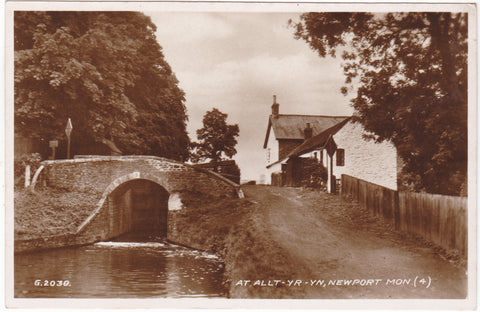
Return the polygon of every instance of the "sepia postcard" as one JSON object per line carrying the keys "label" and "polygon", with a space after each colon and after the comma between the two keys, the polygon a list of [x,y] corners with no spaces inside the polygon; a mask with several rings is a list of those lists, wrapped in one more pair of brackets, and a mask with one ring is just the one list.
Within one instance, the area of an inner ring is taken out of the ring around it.
{"label": "sepia postcard", "polygon": [[156,309],[232,308],[257,309],[430,309],[475,310],[477,302],[477,222],[477,12],[476,3],[447,3],[175,2],[6,1],[5,208],[5,308]]}

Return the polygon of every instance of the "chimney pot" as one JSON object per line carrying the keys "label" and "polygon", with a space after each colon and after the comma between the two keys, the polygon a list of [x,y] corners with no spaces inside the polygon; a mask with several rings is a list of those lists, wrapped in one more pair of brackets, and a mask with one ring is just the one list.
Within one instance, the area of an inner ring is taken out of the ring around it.
{"label": "chimney pot", "polygon": [[311,138],[313,134],[313,130],[310,126],[310,123],[306,123],[306,128],[304,130],[304,140],[307,140]]}
{"label": "chimney pot", "polygon": [[273,103],[271,107],[272,109],[272,116],[275,118],[277,118],[279,113],[279,105],[276,101],[276,95],[273,95]]}

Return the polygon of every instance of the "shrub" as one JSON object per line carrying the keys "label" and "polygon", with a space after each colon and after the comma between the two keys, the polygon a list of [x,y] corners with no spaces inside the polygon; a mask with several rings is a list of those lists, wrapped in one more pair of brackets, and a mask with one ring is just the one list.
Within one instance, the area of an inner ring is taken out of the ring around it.
{"label": "shrub", "polygon": [[316,159],[306,158],[308,159],[303,159],[302,166],[303,164],[302,177],[302,186],[306,187],[321,188],[326,182],[328,178],[328,174],[327,170],[323,165],[318,163]]}
{"label": "shrub", "polygon": [[19,186],[24,184],[25,180],[25,169],[27,165],[30,165],[31,174],[33,175],[40,166],[40,162],[42,161],[40,153],[32,153],[30,154],[23,154],[14,158],[14,178],[15,186]]}

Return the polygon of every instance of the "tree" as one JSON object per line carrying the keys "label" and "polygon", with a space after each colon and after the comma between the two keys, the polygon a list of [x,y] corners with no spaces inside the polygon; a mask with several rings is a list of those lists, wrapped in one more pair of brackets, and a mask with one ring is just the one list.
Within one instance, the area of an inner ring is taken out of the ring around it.
{"label": "tree", "polygon": [[211,111],[207,111],[203,118],[203,128],[197,130],[197,137],[199,141],[192,144],[194,151],[192,154],[192,159],[196,161],[203,159],[211,159],[212,162],[217,162],[225,159],[222,155],[230,158],[237,153],[235,146],[237,142],[236,138],[239,134],[239,128],[237,124],[233,125],[227,125],[226,120],[228,115],[221,112],[214,107]]}
{"label": "tree", "polygon": [[391,140],[404,162],[403,173],[417,191],[457,195],[467,174],[467,56],[468,52],[467,35],[467,13],[434,12],[428,13],[412,12],[407,13],[370,14],[366,13],[308,13],[301,15],[301,21],[294,24],[296,28],[295,36],[304,40],[322,57],[328,55],[335,56],[341,51],[345,81],[341,91],[346,94],[358,86],[356,96],[350,101],[359,115],[359,120],[376,141]]}
{"label": "tree", "polygon": [[62,138],[67,118],[71,117],[74,128],[72,141],[78,144],[93,142],[113,142],[126,154],[149,154],[178,159],[187,158],[189,141],[186,126],[187,119],[184,94],[178,86],[178,82],[163,55],[162,50],[155,37],[155,26],[147,16],[137,12],[14,12],[15,78],[15,132],[23,136],[48,140]]}

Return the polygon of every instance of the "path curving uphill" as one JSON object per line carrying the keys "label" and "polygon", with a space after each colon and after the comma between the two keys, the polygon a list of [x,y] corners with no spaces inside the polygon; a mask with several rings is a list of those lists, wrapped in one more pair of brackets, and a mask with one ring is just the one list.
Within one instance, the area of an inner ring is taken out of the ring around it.
{"label": "path curving uphill", "polygon": [[443,257],[433,249],[390,230],[355,204],[344,201],[339,196],[316,191],[304,191],[299,188],[260,186],[244,186],[245,197],[255,202],[258,222],[278,246],[287,253],[293,273],[290,286],[287,281],[284,286],[301,292],[304,298],[316,298],[401,299],[432,298],[455,299],[466,298],[468,277],[466,269],[461,265],[453,263]]}

